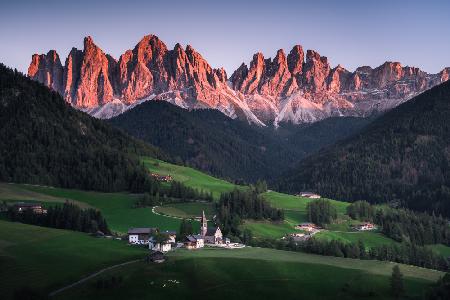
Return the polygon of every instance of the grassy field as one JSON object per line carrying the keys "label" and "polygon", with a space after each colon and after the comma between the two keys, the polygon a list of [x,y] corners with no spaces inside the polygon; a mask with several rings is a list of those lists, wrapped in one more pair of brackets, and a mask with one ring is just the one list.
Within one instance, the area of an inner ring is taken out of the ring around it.
{"label": "grassy field", "polygon": [[[65,203],[66,199],[59,197],[55,197],[37,192],[25,188],[23,188],[27,186],[31,187],[31,185],[23,185],[3,183],[0,182],[0,201],[33,201],[51,203]],[[77,201],[73,199],[70,199],[73,203],[82,208],[87,208],[91,206],[84,202]]]}
{"label": "grassy field", "polygon": [[156,212],[167,215],[182,218],[193,218],[201,216],[203,210],[207,218],[207,219],[211,219],[214,214],[214,205],[211,203],[194,202],[190,203],[175,203],[157,207],[155,210]]}
{"label": "grassy field", "polygon": [[164,175],[171,175],[176,181],[183,182],[185,185],[213,193],[213,197],[217,200],[222,192],[230,191],[237,187],[240,188],[246,188],[242,186],[238,186],[223,180],[215,178],[197,170],[191,168],[172,164],[152,158],[143,158],[144,165],[152,172]]}
{"label": "grassy field", "polygon": [[314,236],[319,239],[334,240],[339,240],[345,242],[351,243],[355,243],[359,241],[359,240],[363,241],[366,247],[371,247],[383,245],[387,245],[396,243],[395,241],[381,234],[381,233],[365,231],[366,232],[342,232],[330,231],[326,231],[320,232]]}
{"label": "grassy field", "polygon": [[[148,264],[136,263],[102,276],[106,280],[113,275],[123,277],[123,283],[114,288],[100,290],[94,286],[95,280],[61,294],[56,299],[190,299],[201,297],[211,299],[362,299],[389,299],[389,279],[394,263],[355,260],[257,248],[248,248],[237,250],[227,250],[205,249],[198,251],[179,250],[169,254],[169,260],[163,264]],[[439,272],[407,266],[400,266],[405,276],[405,284],[409,298],[419,299],[427,285],[436,280],[443,274]]]}
{"label": "grassy field", "polygon": [[[136,200],[136,195],[124,193],[105,193],[66,189],[27,185],[13,185],[15,190],[18,194],[17,198],[24,193],[31,192],[35,195],[38,195],[41,200],[46,201],[49,199],[62,202],[69,200],[99,209],[106,219],[110,228],[114,231],[125,233],[131,227],[158,227],[164,230],[178,230],[181,220],[158,215],[152,213],[151,208],[134,208],[133,206]],[[197,227],[199,226],[197,222],[193,223]]]}
{"label": "grassy field", "polygon": [[[280,238],[290,233],[297,232],[294,228],[297,224],[308,221],[306,211],[307,204],[315,199],[312,199],[285,194],[272,191],[268,191],[262,195],[272,206],[283,209],[285,213],[285,219],[283,223],[258,222],[249,220],[244,223],[243,228],[251,229],[255,237],[276,238]],[[336,208],[340,217],[343,218],[346,211],[347,203],[328,199]],[[345,226],[348,227],[347,222],[346,225],[341,225],[341,227]]]}
{"label": "grassy field", "polygon": [[88,236],[87,234],[70,231],[54,229],[4,221],[0,221],[0,299],[8,299],[16,288],[28,285],[46,292],[77,280],[83,276],[105,267],[118,263],[144,257],[143,256],[146,251],[144,248],[128,246],[125,242],[111,239],[100,239]]}

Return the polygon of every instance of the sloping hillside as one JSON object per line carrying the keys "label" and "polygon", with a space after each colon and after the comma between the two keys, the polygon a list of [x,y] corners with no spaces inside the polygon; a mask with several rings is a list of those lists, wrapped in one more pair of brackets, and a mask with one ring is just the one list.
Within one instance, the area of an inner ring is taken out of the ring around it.
{"label": "sloping hillside", "polygon": [[236,180],[253,181],[260,179],[270,180],[279,175],[291,165],[299,162],[302,158],[326,145],[331,144],[356,132],[371,121],[371,119],[353,118],[335,118],[303,126],[292,126],[285,124],[280,129],[253,127],[244,122],[232,119],[215,110],[198,110],[188,111],[162,101],[148,101],[121,115],[110,120],[111,124],[138,138],[157,146],[186,164],[220,177]]}
{"label": "sloping hillside", "polygon": [[331,198],[349,201],[363,199],[378,202],[394,201],[401,202],[414,209],[434,211],[450,216],[450,82],[446,82],[418,96],[381,117],[375,121],[359,134],[306,159],[279,179],[280,190],[293,192],[311,189]]}
{"label": "sloping hillside", "polygon": [[142,190],[150,181],[136,155],[149,155],[155,157],[165,157],[158,149],[129,137],[118,130],[71,107],[56,93],[17,72],[0,65],[0,181],[27,183],[35,183],[56,186],[107,191],[130,190]]}

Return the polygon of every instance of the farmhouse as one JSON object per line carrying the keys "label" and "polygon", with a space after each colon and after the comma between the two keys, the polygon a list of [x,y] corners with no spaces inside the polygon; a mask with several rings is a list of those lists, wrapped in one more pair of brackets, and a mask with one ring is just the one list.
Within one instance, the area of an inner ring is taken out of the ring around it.
{"label": "farmhouse", "polygon": [[37,203],[30,203],[20,202],[14,204],[14,208],[20,213],[22,213],[26,211],[31,211],[35,214],[46,214],[47,212],[47,210],[43,208],[41,204]]}
{"label": "farmhouse", "polygon": [[203,248],[204,246],[204,239],[202,235],[190,235],[186,237],[186,241],[184,243],[185,248],[190,249],[196,249]]}
{"label": "farmhouse", "polygon": [[149,240],[152,233],[158,232],[158,228],[132,228],[128,230],[129,243],[132,244],[149,244]]}
{"label": "farmhouse", "polygon": [[149,242],[149,249],[154,251],[167,252],[171,250],[172,249],[172,245],[169,239],[165,241],[157,241],[154,237],[150,237]]}
{"label": "farmhouse", "polygon": [[151,173],[151,176],[157,180],[159,181],[166,182],[171,182],[173,179],[171,175],[162,175],[155,173]]}
{"label": "farmhouse", "polygon": [[309,192],[301,192],[297,194],[297,196],[306,198],[315,199],[320,199],[321,197],[321,196],[315,193]]}
{"label": "farmhouse", "polygon": [[363,223],[356,226],[355,229],[361,231],[367,231],[376,229],[376,226],[374,224],[367,222],[368,223]]}
{"label": "farmhouse", "polygon": [[205,244],[222,244],[223,242],[223,236],[221,231],[219,227],[212,227],[208,228],[207,221],[204,211],[202,212],[201,223],[201,236],[203,236]]}
{"label": "farmhouse", "polygon": [[316,225],[313,223],[302,223],[300,224],[295,226],[295,229],[300,230],[302,230],[310,232],[315,232],[320,230],[321,228]]}

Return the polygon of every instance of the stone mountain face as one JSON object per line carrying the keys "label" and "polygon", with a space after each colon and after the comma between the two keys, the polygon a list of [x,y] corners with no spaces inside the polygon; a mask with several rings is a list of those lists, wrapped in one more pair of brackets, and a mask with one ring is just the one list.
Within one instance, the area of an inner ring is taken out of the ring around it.
{"label": "stone mountain face", "polygon": [[437,74],[428,74],[414,67],[403,67],[397,62],[387,62],[374,69],[366,66],[357,68],[355,72],[351,72],[339,65],[332,69],[327,58],[312,50],[305,53],[300,45],[294,46],[287,56],[283,50],[279,50],[274,59],[264,57],[262,53],[256,53],[248,66],[244,63],[228,78],[224,69],[213,69],[204,58],[189,45],[185,49],[178,43],[171,51],[157,36],[147,35],[132,50],[128,50],[117,60],[102,51],[89,36],[85,38],[83,51],[73,48],[62,67],[58,54],[53,50],[41,55],[34,54],[27,75],[63,95],[67,102],[97,117],[110,118],[146,100],[164,100],[187,109],[214,108],[233,118],[238,117],[260,125],[283,122],[303,123],[316,121],[332,116],[363,116],[392,108],[421,92],[449,79],[450,67]]}

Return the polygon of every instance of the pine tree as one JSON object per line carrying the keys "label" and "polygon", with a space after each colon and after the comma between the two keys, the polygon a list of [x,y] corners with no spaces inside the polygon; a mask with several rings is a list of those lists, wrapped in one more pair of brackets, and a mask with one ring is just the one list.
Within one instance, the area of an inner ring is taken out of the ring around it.
{"label": "pine tree", "polygon": [[399,298],[404,294],[404,289],[403,276],[398,265],[394,265],[391,278],[391,292],[394,297]]}

